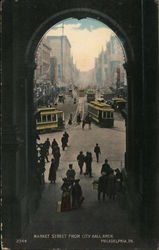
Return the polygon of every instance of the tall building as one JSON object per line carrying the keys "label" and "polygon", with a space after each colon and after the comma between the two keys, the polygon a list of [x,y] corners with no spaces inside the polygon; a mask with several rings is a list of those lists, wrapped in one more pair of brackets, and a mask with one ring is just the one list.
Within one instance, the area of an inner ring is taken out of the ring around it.
{"label": "tall building", "polygon": [[52,57],[51,55],[50,62],[50,67],[51,81],[52,83],[56,83],[57,81],[57,61],[56,57]]}
{"label": "tall building", "polygon": [[122,85],[126,84],[126,75],[125,71],[123,67],[124,60],[124,56],[122,48],[120,44],[120,43],[115,35],[112,35],[109,42],[106,45],[106,47],[104,51],[103,48],[101,52],[99,55],[95,60],[95,62],[96,82],[102,86],[119,85],[123,84]]}
{"label": "tall building", "polygon": [[46,39],[42,39],[40,42],[39,46],[38,46],[35,58],[35,61],[37,66],[35,70],[34,76],[35,82],[45,81],[49,81],[51,80],[50,69],[50,62],[51,48],[48,46],[47,41]]}
{"label": "tall building", "polygon": [[72,80],[72,68],[73,66],[71,54],[71,45],[67,37],[68,36],[47,36],[47,40],[50,48],[51,48],[51,55],[52,57],[56,57],[57,61],[57,79],[64,83],[70,83]]}

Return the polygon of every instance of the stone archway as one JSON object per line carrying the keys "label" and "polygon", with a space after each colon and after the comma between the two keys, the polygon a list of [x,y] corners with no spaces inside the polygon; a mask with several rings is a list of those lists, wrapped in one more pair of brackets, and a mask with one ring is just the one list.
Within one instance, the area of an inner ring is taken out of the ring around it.
{"label": "stone archway", "polygon": [[[3,19],[6,24],[4,35],[3,51],[4,55],[3,72],[4,70],[3,80],[5,83],[3,87],[3,120],[5,129],[3,131],[3,197],[3,206],[4,210],[3,217],[3,234],[8,246],[12,245],[12,240],[14,241],[21,233],[31,217],[40,198],[39,191],[36,187],[33,175],[34,161],[32,160],[33,154],[32,149],[35,145],[35,140],[33,137],[33,124],[34,120],[33,109],[33,76],[35,67],[34,58],[35,49],[39,41],[45,32],[53,25],[61,20],[69,17],[82,18],[87,16],[98,19],[109,26],[117,35],[122,42],[124,48],[127,56],[127,62],[126,67],[128,82],[129,109],[128,126],[128,188],[131,199],[130,204],[130,214],[138,215],[137,219],[142,226],[141,228],[150,238],[157,228],[155,218],[157,209],[155,205],[157,195],[152,197],[153,193],[158,194],[156,174],[157,168],[155,164],[158,141],[155,136],[157,119],[157,100],[156,95],[158,88],[155,82],[157,78],[156,59],[157,54],[154,48],[157,46],[156,28],[157,26],[154,22],[156,15],[156,3],[149,1],[144,2],[136,0],[124,2],[125,0],[117,1],[113,0],[103,1],[94,1],[84,0],[78,1],[68,0],[64,1],[62,6],[60,0],[53,1],[51,0],[46,1],[41,0],[40,4],[35,0],[29,2],[24,0],[18,1],[9,1],[5,0],[3,4],[3,10],[4,14]],[[153,38],[143,29],[141,24],[144,24],[151,30],[150,23],[153,23]],[[156,151],[152,152],[151,147],[156,146]],[[150,234],[148,229],[152,224],[152,229]],[[152,49],[147,51],[145,45]],[[153,211],[153,217],[149,214]],[[152,9],[153,17],[150,15]],[[154,111],[150,114],[152,107]],[[150,164],[153,168],[148,168]],[[146,145],[150,143],[151,146]]]}

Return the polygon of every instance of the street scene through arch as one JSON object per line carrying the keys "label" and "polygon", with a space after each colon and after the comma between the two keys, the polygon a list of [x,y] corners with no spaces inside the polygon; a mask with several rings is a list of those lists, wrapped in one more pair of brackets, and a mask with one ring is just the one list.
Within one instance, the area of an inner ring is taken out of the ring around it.
{"label": "street scene through arch", "polygon": [[[157,10],[156,1],[114,1],[110,0],[104,1],[69,0],[61,2],[60,0],[11,1],[5,0],[3,4],[3,19],[5,23],[3,46],[4,58],[3,71],[3,126],[3,209],[2,222],[3,246],[13,249],[108,249],[112,248],[131,249],[139,248],[150,249],[156,249],[158,222],[158,170],[157,166],[158,154],[157,120],[158,102],[157,93],[158,89],[157,78],[157,21]],[[113,37],[118,40],[123,50],[123,60],[127,78],[122,67],[113,60],[114,42]],[[104,24],[108,25],[115,33],[107,34],[104,44],[97,43],[98,51],[94,50],[90,53],[93,43],[104,34],[99,32],[102,27],[108,28]],[[65,178],[70,163],[76,173],[75,177],[76,181],[71,183]],[[71,24],[75,25],[72,31],[78,31],[74,37],[78,39],[75,53],[73,41],[67,29]],[[91,151],[93,160],[90,165],[90,152],[81,167],[81,161],[77,161],[77,156],[82,149],[84,155]],[[58,45],[50,46],[48,39],[53,36],[61,38]],[[94,149],[98,142],[101,152],[98,163]],[[116,97],[125,99],[125,107],[121,107]],[[99,184],[102,179],[105,187],[105,198],[100,191],[104,189]],[[47,147],[55,138],[59,146]],[[117,168],[123,173],[118,172],[119,182],[114,177]],[[57,167],[55,181],[55,168],[50,172],[50,164]],[[139,242],[137,234],[144,238],[144,242]],[[80,40],[78,35],[84,31],[83,40]],[[102,166],[106,161],[107,170],[103,171]],[[70,47],[70,54],[65,55],[66,49]],[[53,52],[54,47],[59,49],[59,53]],[[69,135],[67,145],[65,130]],[[117,189],[113,186],[114,182],[119,184]],[[80,196],[75,195],[77,190],[80,191]],[[110,180],[114,180],[112,185],[110,190]],[[101,169],[104,173],[100,179]],[[96,30],[96,38],[92,36]],[[129,105],[127,117],[127,101]],[[72,59],[64,62],[65,58]]]}
{"label": "street scene through arch", "polygon": [[[40,41],[36,51],[35,57],[36,67],[34,74],[34,107],[36,112],[37,148],[37,168],[41,185],[45,187],[42,199],[47,199],[46,204],[51,204],[39,209],[38,214],[42,213],[43,209],[52,219],[53,227],[49,229],[53,234],[64,233],[64,238],[69,240],[72,239],[72,246],[77,243],[75,239],[81,239],[82,235],[93,235],[97,233],[96,224],[100,217],[110,210],[115,209],[110,218],[120,214],[123,216],[123,211],[118,210],[118,201],[121,195],[123,187],[123,179],[122,172],[125,168],[126,138],[126,131],[125,122],[127,111],[127,84],[126,73],[123,65],[125,62],[125,55],[120,41],[114,32],[104,24],[92,18],[86,18],[79,20],[73,18],[69,18],[53,26],[43,37]],[[99,229],[99,237],[93,237],[91,244],[95,244],[99,247],[102,241],[108,240],[100,235],[108,233],[108,238],[116,239],[120,237],[111,232],[119,222],[117,217],[109,220],[113,229],[107,230],[105,226],[108,216],[103,221]],[[37,228],[33,223],[31,231],[34,231],[35,236],[33,240],[34,245],[41,234],[47,234],[43,228]],[[85,218],[88,222],[88,227],[83,231],[81,222]],[[130,237],[128,244],[134,244],[133,236]],[[88,213],[94,213],[94,218],[88,218]],[[63,240],[57,241],[57,246],[64,244]],[[80,221],[74,221],[78,213]],[[128,234],[124,239],[128,241]],[[69,216],[70,223],[66,222]],[[73,234],[78,236],[74,238]],[[72,229],[74,233],[71,235]],[[42,217],[37,216],[42,220]]]}

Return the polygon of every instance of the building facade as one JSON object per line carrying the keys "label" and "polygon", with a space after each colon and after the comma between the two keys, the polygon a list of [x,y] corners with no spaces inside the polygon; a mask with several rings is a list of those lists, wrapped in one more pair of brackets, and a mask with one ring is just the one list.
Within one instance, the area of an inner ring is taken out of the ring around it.
{"label": "building facade", "polygon": [[120,43],[118,39],[115,35],[112,35],[109,42],[106,45],[105,50],[102,49],[101,53],[99,55],[95,60],[96,81],[101,87],[107,86],[126,85],[126,73],[124,67],[123,69],[124,59],[124,54]]}
{"label": "building facade", "polygon": [[51,80],[50,65],[51,48],[48,46],[47,41],[47,40],[43,38],[40,42],[37,49],[35,59],[36,67],[34,76],[35,82],[45,81],[49,81]]}
{"label": "building facade", "polygon": [[57,62],[57,79],[63,83],[67,83],[69,84],[72,80],[72,70],[73,66],[71,54],[71,45],[67,37],[68,36],[47,36],[47,40],[50,47],[52,56],[56,58]]}

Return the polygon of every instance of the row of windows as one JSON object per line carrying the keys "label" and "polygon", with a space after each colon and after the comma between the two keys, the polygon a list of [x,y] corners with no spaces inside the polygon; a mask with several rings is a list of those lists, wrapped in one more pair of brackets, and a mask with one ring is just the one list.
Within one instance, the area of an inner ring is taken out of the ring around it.
{"label": "row of windows", "polygon": [[[113,118],[113,112],[109,111],[105,112],[101,112],[100,115],[103,119],[106,119]],[[90,106],[88,108],[88,112],[89,112],[97,116],[98,118],[99,114],[99,111]]]}
{"label": "row of windows", "polygon": [[41,115],[37,120],[38,123],[43,122],[47,122],[56,121],[56,114],[52,114],[54,115]]}
{"label": "row of windows", "polygon": [[104,120],[106,118],[113,118],[113,112],[109,112],[111,111],[107,112],[102,112]]}

